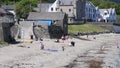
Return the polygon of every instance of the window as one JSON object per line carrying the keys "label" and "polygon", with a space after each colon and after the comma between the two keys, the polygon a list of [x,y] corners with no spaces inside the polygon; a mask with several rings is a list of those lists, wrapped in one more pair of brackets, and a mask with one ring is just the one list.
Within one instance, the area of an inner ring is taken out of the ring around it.
{"label": "window", "polygon": [[61,1],[59,1],[59,4],[61,4]]}
{"label": "window", "polygon": [[107,15],[107,13],[104,13],[104,15]]}
{"label": "window", "polygon": [[71,12],[71,9],[69,9],[69,12]]}
{"label": "window", "polygon": [[70,22],[72,22],[72,19],[70,19]]}
{"label": "window", "polygon": [[56,8],[56,12],[58,9],[59,8]]}
{"label": "window", "polygon": [[62,11],[64,10],[60,9],[61,12],[64,12]]}
{"label": "window", "polygon": [[51,11],[53,11],[53,8],[51,8]]}

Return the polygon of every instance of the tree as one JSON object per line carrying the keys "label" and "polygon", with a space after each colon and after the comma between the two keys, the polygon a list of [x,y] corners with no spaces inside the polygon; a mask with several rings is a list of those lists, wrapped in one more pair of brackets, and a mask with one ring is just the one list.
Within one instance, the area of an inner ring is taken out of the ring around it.
{"label": "tree", "polygon": [[29,12],[33,11],[33,6],[34,8],[37,4],[38,2],[39,4],[39,0],[22,0],[16,4],[15,10],[17,18],[21,18],[26,19],[29,14]]}

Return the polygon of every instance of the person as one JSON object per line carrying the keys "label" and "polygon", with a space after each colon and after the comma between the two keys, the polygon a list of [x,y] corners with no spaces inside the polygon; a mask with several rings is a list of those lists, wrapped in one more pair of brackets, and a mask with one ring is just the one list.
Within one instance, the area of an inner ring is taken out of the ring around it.
{"label": "person", "polygon": [[88,35],[87,33],[87,37],[88,39]]}
{"label": "person", "polygon": [[68,40],[70,38],[67,36],[65,36],[65,39]]}
{"label": "person", "polygon": [[96,37],[93,37],[93,39],[96,39]]}
{"label": "person", "polygon": [[58,43],[60,42],[58,38],[55,42]]}
{"label": "person", "polygon": [[45,49],[44,48],[44,44],[41,42],[40,41],[41,46],[41,50]]}
{"label": "person", "polygon": [[62,51],[66,50],[65,49],[63,45],[62,47]]}
{"label": "person", "polygon": [[71,45],[74,47],[75,46],[75,42],[73,41],[71,41]]}
{"label": "person", "polygon": [[65,40],[65,36],[64,35],[60,38],[63,40]]}
{"label": "person", "polygon": [[117,48],[119,48],[119,45],[117,45]]}
{"label": "person", "polygon": [[39,37],[38,40],[43,41],[43,38],[41,37]]}

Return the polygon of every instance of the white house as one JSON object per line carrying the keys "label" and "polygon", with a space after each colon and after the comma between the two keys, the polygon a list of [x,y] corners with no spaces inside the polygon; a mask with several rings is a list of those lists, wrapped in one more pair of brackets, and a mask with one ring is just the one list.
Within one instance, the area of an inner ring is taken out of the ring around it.
{"label": "white house", "polygon": [[109,8],[111,9],[99,9],[101,18],[101,21],[108,22],[114,22],[112,23],[116,22],[117,18],[116,20],[116,12],[114,8]]}
{"label": "white house", "polygon": [[57,10],[59,6],[58,7],[59,0],[57,0],[49,7],[48,12],[57,12]]}
{"label": "white house", "polygon": [[83,19],[84,17],[85,19],[85,0],[56,0],[49,9],[48,12],[63,12],[67,14],[68,16],[68,21],[69,23],[73,23],[73,21],[77,20],[78,21],[82,21]]}

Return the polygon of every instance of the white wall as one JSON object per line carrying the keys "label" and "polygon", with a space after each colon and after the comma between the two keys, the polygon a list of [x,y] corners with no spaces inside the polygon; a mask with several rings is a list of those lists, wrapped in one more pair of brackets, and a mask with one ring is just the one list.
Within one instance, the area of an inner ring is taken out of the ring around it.
{"label": "white wall", "polygon": [[[51,5],[53,6],[49,7],[48,12],[57,12],[58,4],[58,0],[57,0]],[[54,10],[51,10],[52,9]]]}

